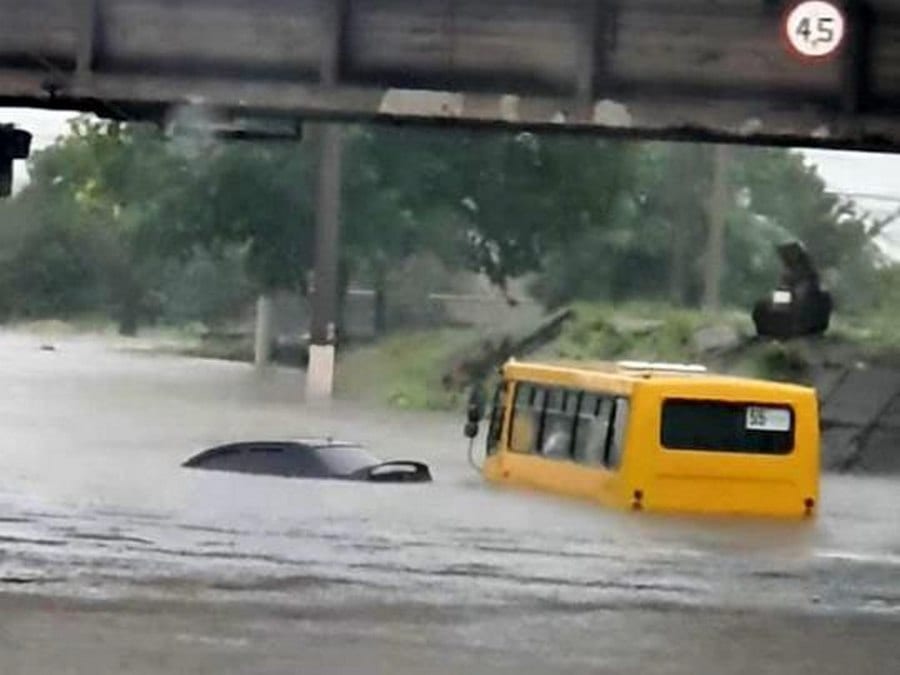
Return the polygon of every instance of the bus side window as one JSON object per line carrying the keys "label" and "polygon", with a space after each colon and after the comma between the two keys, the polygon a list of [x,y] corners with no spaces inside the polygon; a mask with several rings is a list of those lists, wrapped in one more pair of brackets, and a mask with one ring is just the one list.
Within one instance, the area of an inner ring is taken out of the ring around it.
{"label": "bus side window", "polygon": [[518,383],[516,388],[509,444],[510,451],[527,454],[533,452],[536,447],[540,424],[544,397],[542,392],[532,385],[523,383]]}
{"label": "bus side window", "polygon": [[613,400],[605,396],[585,393],[581,398],[575,429],[574,458],[576,462],[584,464],[598,466],[603,464]]}
{"label": "bus side window", "polygon": [[625,432],[627,428],[629,413],[629,401],[625,398],[617,398],[615,402],[610,441],[606,464],[608,468],[613,469],[619,468],[625,448]]}
{"label": "bus side window", "polygon": [[588,453],[588,444],[595,418],[594,415],[598,398],[595,394],[584,393],[581,398],[580,404],[576,414],[576,420],[574,430],[575,437],[573,447],[573,457],[576,462],[583,463],[590,463],[587,461]]}
{"label": "bus side window", "polygon": [[488,428],[486,451],[487,455],[493,455],[498,451],[502,433],[503,424],[505,409],[504,411],[506,384],[502,383],[497,385],[493,398],[489,428]]}
{"label": "bus side window", "polygon": [[547,391],[547,404],[544,414],[544,419],[541,449],[541,454],[547,457],[559,459],[571,459],[573,455],[572,448],[573,423],[575,418],[578,393],[561,389],[552,389]]}

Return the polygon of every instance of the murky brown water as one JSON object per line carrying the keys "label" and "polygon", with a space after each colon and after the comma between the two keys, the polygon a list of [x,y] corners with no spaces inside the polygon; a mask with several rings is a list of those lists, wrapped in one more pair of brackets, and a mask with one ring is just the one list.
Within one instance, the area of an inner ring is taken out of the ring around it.
{"label": "murky brown water", "polygon": [[[571,641],[520,641],[560,614],[620,609],[798,612],[806,614],[900,616],[900,495],[895,482],[871,478],[825,477],[822,514],[814,525],[679,519],[615,513],[555,498],[487,487],[468,466],[458,418],[367,409],[348,403],[316,408],[303,404],[300,374],[282,369],[259,374],[246,365],[114,351],[96,339],[60,339],[56,351],[41,351],[38,338],[0,333],[0,591],[82,598],[137,598],[262,603],[278,608],[300,607],[334,617],[347,608],[383,608],[383,621],[370,621],[360,630],[369,636],[414,605],[427,622],[445,622],[447,613],[472,619],[453,629],[464,643],[518,654],[529,649],[571,655]],[[365,442],[378,457],[423,459],[431,464],[436,480],[432,485],[382,486],[221,474],[182,470],[179,462],[204,447],[232,439],[324,435]],[[481,629],[496,614],[520,616],[520,629],[497,633]]]}

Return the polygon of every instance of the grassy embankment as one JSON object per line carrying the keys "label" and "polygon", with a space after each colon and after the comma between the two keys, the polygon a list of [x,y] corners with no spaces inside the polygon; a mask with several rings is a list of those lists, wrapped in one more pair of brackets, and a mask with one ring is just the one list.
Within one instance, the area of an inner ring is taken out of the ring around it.
{"label": "grassy embankment", "polygon": [[[539,359],[609,360],[628,359],[703,363],[718,371],[789,381],[808,382],[812,367],[819,365],[852,365],[858,362],[900,366],[900,322],[891,316],[872,316],[860,319],[835,318],[827,337],[781,343],[753,340],[753,326],[744,312],[724,312],[712,315],[660,305],[632,303],[618,306],[581,303],[574,305],[575,316],[563,329],[560,336],[529,357]],[[395,334],[373,344],[350,348],[340,355],[338,366],[338,395],[399,407],[417,409],[453,409],[463,404],[464,393],[446,390],[441,379],[461,359],[474,354],[488,336],[473,329],[440,329]],[[200,357],[252,361],[251,337],[210,334],[200,325],[142,330],[138,339],[118,339],[113,323],[101,318],[89,317],[71,321],[37,321],[9,326],[14,330],[31,333],[49,341],[84,334],[103,334],[124,348],[171,352]],[[281,360],[296,366],[298,355],[282,354]],[[703,342],[710,332],[719,337],[713,348]]]}
{"label": "grassy embankment", "polygon": [[[391,336],[378,343],[347,352],[340,361],[338,379],[342,395],[374,399],[386,404],[413,408],[444,409],[457,407],[463,401],[460,393],[446,390],[440,381],[454,361],[476,350],[484,337],[473,330],[441,330]],[[698,356],[693,344],[694,333],[711,320],[697,312],[667,309],[648,305],[632,305],[617,308],[579,303],[575,308],[575,317],[564,327],[560,336],[528,357],[538,359],[596,360],[611,359],[638,359],[677,362],[696,361]],[[711,323],[732,326],[738,336],[752,328],[738,316],[720,315]]]}
{"label": "grassy embankment", "polygon": [[[810,383],[813,368],[824,365],[853,365],[860,362],[900,365],[900,323],[875,317],[850,320],[836,317],[827,336],[783,343],[757,340],[749,317],[743,312],[722,312],[715,315],[650,304],[630,304],[618,307],[581,303],[574,306],[576,317],[565,326],[560,336],[531,356],[537,359],[611,360],[631,359],[704,364],[717,371],[784,381]],[[338,379],[341,395],[378,401],[385,404],[420,409],[450,409],[460,406],[464,397],[458,392],[446,391],[440,381],[455,360],[478,347],[484,337],[471,330],[439,330],[396,335],[370,346],[349,351],[340,359]]]}

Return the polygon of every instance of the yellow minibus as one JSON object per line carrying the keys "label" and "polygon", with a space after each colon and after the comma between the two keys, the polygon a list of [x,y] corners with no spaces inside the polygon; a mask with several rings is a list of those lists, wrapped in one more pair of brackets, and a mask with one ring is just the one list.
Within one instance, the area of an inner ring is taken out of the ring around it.
{"label": "yellow minibus", "polygon": [[[491,409],[483,474],[489,481],[531,488],[595,501],[608,506],[644,511],[810,518],[818,507],[820,438],[816,390],[802,386],[708,373],[702,366],[632,362],[608,363],[529,363],[512,360],[503,366]],[[477,422],[484,414],[483,405],[471,405],[467,435],[477,435]]]}

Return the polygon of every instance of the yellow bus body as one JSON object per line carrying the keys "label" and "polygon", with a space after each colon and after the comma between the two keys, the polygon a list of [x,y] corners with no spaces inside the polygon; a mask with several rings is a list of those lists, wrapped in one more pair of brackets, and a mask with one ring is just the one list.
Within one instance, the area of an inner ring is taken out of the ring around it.
{"label": "yellow bus body", "polygon": [[[804,518],[813,515],[819,503],[819,430],[817,397],[813,389],[796,385],[717,375],[625,369],[612,364],[542,364],[511,361],[502,368],[504,386],[497,405],[498,431],[494,449],[484,463],[483,474],[489,481],[536,489],[562,495],[591,500],[610,507],[648,511]],[[559,388],[578,395],[616,396],[627,403],[627,416],[622,433],[621,458],[616,468],[589,466],[569,458],[549,458],[537,452],[515,452],[510,446],[517,390],[527,384],[533,389],[544,387]],[[663,405],[676,399],[691,406],[693,402],[752,407],[778,406],[792,414],[792,447],[783,454],[754,454],[731,450],[723,452],[685,448],[674,450],[663,446],[661,436]]]}

